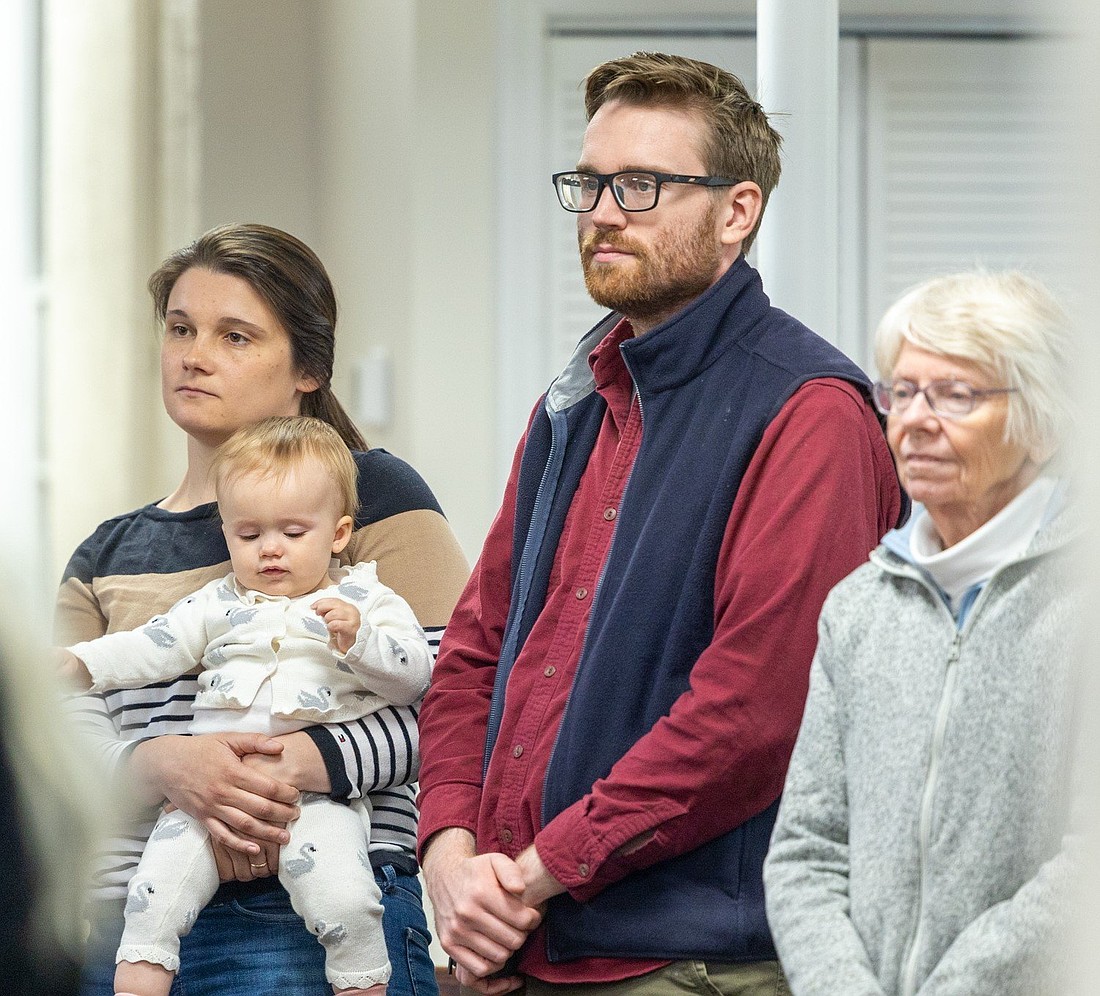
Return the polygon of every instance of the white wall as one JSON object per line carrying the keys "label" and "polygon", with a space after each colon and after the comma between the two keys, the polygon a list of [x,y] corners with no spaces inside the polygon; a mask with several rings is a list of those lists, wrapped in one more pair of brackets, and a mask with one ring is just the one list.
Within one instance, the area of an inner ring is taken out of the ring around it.
{"label": "white wall", "polygon": [[46,282],[45,423],[46,559],[55,580],[75,543],[100,521],[135,504],[146,490],[145,469],[151,462],[149,426],[159,410],[155,341],[143,290],[152,239],[152,186],[156,175],[149,52],[156,36],[149,6],[141,0],[103,0],[94,5],[51,0],[46,5],[43,196]]}
{"label": "white wall", "polygon": [[[0,244],[0,297],[6,304],[5,358],[8,375],[5,384],[8,415],[1,432],[6,469],[0,477],[0,570],[6,579],[19,570],[21,587],[35,599],[22,598],[22,603],[43,603],[50,588],[37,543],[42,531],[38,451],[41,410],[40,258],[37,207],[37,138],[39,127],[36,117],[38,63],[36,10],[29,0],[16,0],[0,6],[0,133],[7,138],[7,154],[0,159],[0,217],[7,219],[7,236]],[[48,615],[36,607],[36,628]],[[4,587],[5,598],[16,594]]]}
{"label": "white wall", "polygon": [[318,210],[323,183],[317,175],[331,158],[320,140],[318,120],[322,99],[319,83],[324,65],[318,34],[318,11],[330,6],[305,0],[201,0],[199,7],[199,101],[201,116],[201,184],[197,220],[202,231],[222,223],[259,221],[288,230],[312,245],[320,234]]}
{"label": "white wall", "polygon": [[408,459],[430,482],[468,554],[475,557],[495,504],[490,452],[494,364],[491,349],[494,319],[492,272],[493,247],[492,92],[493,17],[490,5],[476,0],[444,4],[346,0],[325,5],[321,22],[324,101],[320,118],[325,159],[318,170],[322,183],[319,251],[332,273],[341,302],[337,391],[353,410],[358,406],[353,371],[370,353],[381,351],[392,369],[392,422],[386,425],[362,424],[368,438]]}

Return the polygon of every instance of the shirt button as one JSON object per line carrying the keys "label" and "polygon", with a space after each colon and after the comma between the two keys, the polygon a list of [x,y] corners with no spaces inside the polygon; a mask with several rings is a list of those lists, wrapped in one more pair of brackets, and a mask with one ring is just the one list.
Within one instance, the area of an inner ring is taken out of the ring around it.
{"label": "shirt button", "polygon": [[576,590],[575,596],[578,600],[582,600],[587,597],[588,593],[588,589],[585,587],[581,587]]}
{"label": "shirt button", "polygon": [[580,863],[578,866],[578,872],[581,877],[588,877],[589,873],[589,865],[586,863]]}
{"label": "shirt button", "polygon": [[516,745],[513,749],[513,756],[518,759],[523,755],[524,749],[522,745]]}
{"label": "shirt button", "polygon": [[607,521],[611,521],[616,518],[617,512],[614,507],[609,507],[604,510],[603,516]]}
{"label": "shirt button", "polygon": [[513,838],[512,832],[507,828],[502,828],[499,833],[499,838],[501,842],[507,844],[512,842]]}
{"label": "shirt button", "polygon": [[546,667],[544,671],[544,676],[548,677],[552,677],[556,672],[555,666],[551,665]]}

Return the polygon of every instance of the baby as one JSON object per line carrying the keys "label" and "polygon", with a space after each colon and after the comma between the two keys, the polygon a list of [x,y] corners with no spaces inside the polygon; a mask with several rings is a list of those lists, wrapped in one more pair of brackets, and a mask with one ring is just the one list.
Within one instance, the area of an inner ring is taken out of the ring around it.
{"label": "baby", "polygon": [[[409,705],[421,697],[429,681],[432,655],[408,603],[379,582],[373,563],[334,569],[332,558],[350,542],[357,508],[356,468],[348,448],[328,424],[308,417],[271,418],[234,434],[216,453],[212,473],[233,572],[193,593],[137,630],[110,634],[63,651],[62,673],[95,691],[135,687],[172,679],[202,665],[191,733],[251,731],[280,735],[314,724],[350,721],[390,704]],[[383,993],[390,971],[382,927],[382,906],[368,856],[370,817],[361,799],[347,805],[306,792],[279,860],[279,874],[295,909],[326,949],[326,977],[336,993]],[[167,996],[179,966],[179,942],[218,888],[219,875],[203,824],[179,810],[161,814],[130,884],[115,979],[115,993]]]}

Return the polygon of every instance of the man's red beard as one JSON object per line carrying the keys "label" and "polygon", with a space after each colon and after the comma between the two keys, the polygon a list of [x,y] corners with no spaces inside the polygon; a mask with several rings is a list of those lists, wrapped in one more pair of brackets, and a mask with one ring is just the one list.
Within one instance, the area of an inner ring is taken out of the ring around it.
{"label": "man's red beard", "polygon": [[[664,230],[657,233],[659,245],[645,245],[614,230],[595,230],[578,239],[585,282],[589,294],[596,303],[634,320],[661,320],[683,307],[712,285],[721,263],[722,249],[715,236],[717,206],[712,206],[693,229]],[[634,258],[607,264],[594,262],[596,247],[601,245],[632,253]]]}

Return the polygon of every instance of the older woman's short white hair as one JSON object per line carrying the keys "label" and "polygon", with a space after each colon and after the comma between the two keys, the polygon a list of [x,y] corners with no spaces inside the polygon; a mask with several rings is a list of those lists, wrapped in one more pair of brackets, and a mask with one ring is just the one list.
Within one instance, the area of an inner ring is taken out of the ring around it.
{"label": "older woman's short white hair", "polygon": [[1066,377],[1069,357],[1069,331],[1067,318],[1044,284],[1016,271],[994,272],[975,270],[935,278],[913,287],[887,310],[875,332],[875,359],[882,378],[890,379],[904,342],[936,354],[969,360],[991,371],[999,386],[1017,389],[1009,396],[1005,433],[1007,440],[1048,455],[1058,450],[1069,424]]}

